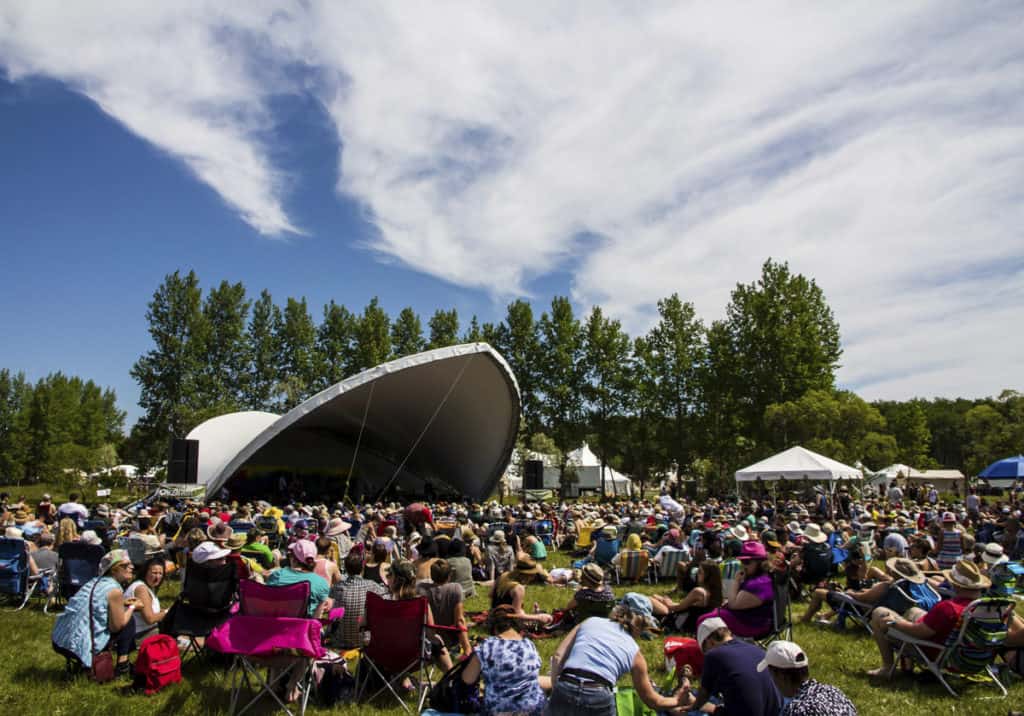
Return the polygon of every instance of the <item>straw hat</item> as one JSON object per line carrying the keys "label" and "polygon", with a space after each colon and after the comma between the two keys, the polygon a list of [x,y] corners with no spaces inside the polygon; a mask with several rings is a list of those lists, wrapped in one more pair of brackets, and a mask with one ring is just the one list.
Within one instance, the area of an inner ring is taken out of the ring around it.
{"label": "straw hat", "polygon": [[514,570],[517,574],[525,575],[526,574],[539,574],[541,571],[541,567],[532,559],[524,557],[520,557],[516,562]]}
{"label": "straw hat", "polygon": [[907,558],[901,557],[894,557],[887,560],[885,564],[889,571],[899,577],[907,580],[915,584],[923,584],[926,580],[925,576],[921,571],[915,562]]}
{"label": "straw hat", "polygon": [[787,528],[792,534],[797,535],[802,535],[803,531],[800,527],[799,522],[794,520],[787,524]]}
{"label": "straw hat", "polygon": [[596,563],[587,563],[580,571],[580,581],[581,585],[592,589],[600,588],[604,580],[604,572]]}
{"label": "straw hat", "polygon": [[960,560],[950,569],[941,571],[946,579],[955,587],[970,590],[982,590],[991,586],[991,580],[986,576],[981,574],[977,566],[972,562],[965,560]]}
{"label": "straw hat", "polygon": [[496,530],[490,539],[491,544],[502,545],[508,544],[503,530]]}
{"label": "straw hat", "polygon": [[983,561],[990,565],[1000,564],[1008,561],[1008,558],[1005,554],[1002,545],[994,542],[984,546],[984,551],[982,555]]}
{"label": "straw hat", "polygon": [[738,524],[730,528],[729,533],[734,537],[742,542],[750,541],[750,536],[746,528],[743,524]]}
{"label": "straw hat", "polygon": [[349,531],[351,529],[352,525],[339,517],[331,518],[324,535],[330,537],[334,537]]}
{"label": "straw hat", "polygon": [[809,523],[804,529],[804,536],[810,541],[814,543],[823,543],[827,541],[828,537],[822,530],[820,526],[814,523]]}

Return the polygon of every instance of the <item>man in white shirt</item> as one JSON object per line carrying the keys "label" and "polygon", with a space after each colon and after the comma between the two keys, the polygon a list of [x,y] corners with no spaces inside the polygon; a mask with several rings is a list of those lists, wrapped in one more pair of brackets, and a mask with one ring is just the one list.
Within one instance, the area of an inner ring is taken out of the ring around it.
{"label": "man in white shirt", "polygon": [[83,505],[78,502],[79,496],[76,492],[69,495],[69,501],[60,505],[57,511],[58,519],[68,517],[74,520],[79,530],[83,527],[85,522],[89,517],[88,509]]}

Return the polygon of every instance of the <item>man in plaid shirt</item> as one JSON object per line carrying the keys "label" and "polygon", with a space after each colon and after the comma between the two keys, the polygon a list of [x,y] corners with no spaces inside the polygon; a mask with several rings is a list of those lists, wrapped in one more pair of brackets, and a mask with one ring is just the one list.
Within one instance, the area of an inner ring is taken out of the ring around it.
{"label": "man in plaid shirt", "polygon": [[346,557],[344,563],[346,577],[333,588],[331,592],[335,607],[344,607],[345,611],[341,621],[341,635],[340,642],[331,646],[345,648],[363,647],[358,628],[365,614],[366,593],[373,592],[390,600],[390,593],[383,585],[363,578],[363,556],[361,550],[353,550]]}

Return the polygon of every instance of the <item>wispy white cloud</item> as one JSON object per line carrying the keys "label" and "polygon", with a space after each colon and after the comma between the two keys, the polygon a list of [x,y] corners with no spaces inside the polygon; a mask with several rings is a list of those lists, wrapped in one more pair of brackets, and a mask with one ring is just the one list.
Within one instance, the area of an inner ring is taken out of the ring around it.
{"label": "wispy white cloud", "polygon": [[1024,305],[1024,45],[1024,20],[1014,3],[897,3],[882,10],[872,4],[531,4],[271,2],[227,5],[199,1],[175,10],[148,4],[52,6],[41,0],[0,9],[0,59],[15,76],[38,72],[70,81],[135,132],[182,159],[260,232],[273,235],[295,229],[285,209],[288,191],[261,138],[272,119],[266,101],[274,93],[302,91],[280,69],[303,62],[328,80],[317,92],[343,141],[338,190],[365,204],[379,231],[369,248],[425,273],[501,297],[525,293],[532,279],[557,269],[570,272],[574,297],[582,307],[599,302],[637,331],[648,326],[656,299],[676,290],[709,319],[720,315],[735,282],[754,280],[765,257],[785,260],[823,285],[842,325],[846,352],[840,378],[869,397],[992,393],[1020,382],[1024,339],[1013,327]]}

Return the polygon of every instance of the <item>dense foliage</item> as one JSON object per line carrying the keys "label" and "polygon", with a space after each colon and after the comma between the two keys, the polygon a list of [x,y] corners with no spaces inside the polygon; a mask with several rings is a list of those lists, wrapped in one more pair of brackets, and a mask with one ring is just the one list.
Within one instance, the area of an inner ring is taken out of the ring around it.
{"label": "dense foliage", "polygon": [[[132,366],[144,414],[120,445],[121,420],[112,393],[57,373],[33,387],[9,372],[0,373],[0,477],[21,480],[54,475],[64,469],[99,467],[117,449],[123,460],[145,468],[164,461],[170,436],[182,436],[208,417],[235,410],[286,411],[310,395],[364,369],[403,355],[468,341],[488,341],[506,358],[516,375],[522,397],[521,446],[540,446],[561,459],[585,439],[604,461],[642,481],[672,473],[726,486],[734,469],[797,443],[851,464],[859,461],[875,469],[898,461],[920,468],[951,467],[972,475],[993,460],[1024,451],[1024,397],[1012,391],[981,400],[949,399],[868,402],[834,384],[841,353],[839,327],[821,290],[812,279],[791,272],[786,264],[767,260],[758,282],[736,285],[722,320],[706,324],[676,293],[657,303],[657,319],[647,334],[631,337],[597,305],[585,316],[576,316],[569,298],[558,296],[539,316],[525,299],[511,302],[501,323],[461,322],[456,310],[438,310],[424,320],[409,306],[392,319],[374,296],[361,311],[329,302],[315,321],[305,298],[288,298],[279,305],[266,290],[251,300],[242,284],[223,281],[204,293],[194,272],[169,274],[155,292],[146,312],[153,347]],[[67,417],[76,411],[103,417]]]}
{"label": "dense foliage", "polygon": [[6,369],[0,369],[0,478],[4,484],[44,481],[72,485],[79,476],[118,465],[117,446],[121,443],[125,414],[116,407],[116,396],[112,390],[103,390],[90,380],[54,373],[31,385],[22,373],[14,374]]}

